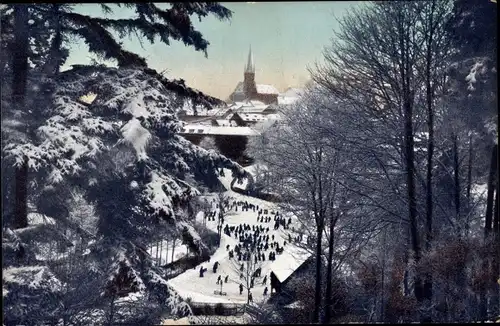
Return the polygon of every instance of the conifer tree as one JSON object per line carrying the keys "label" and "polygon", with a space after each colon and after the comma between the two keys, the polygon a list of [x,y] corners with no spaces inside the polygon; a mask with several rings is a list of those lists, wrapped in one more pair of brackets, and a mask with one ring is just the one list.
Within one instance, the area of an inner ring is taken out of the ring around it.
{"label": "conifer tree", "polygon": [[[81,38],[87,44],[89,51],[107,60],[115,59],[120,67],[135,66],[147,67],[146,60],[138,55],[127,50],[116,40],[111,31],[117,32],[121,38],[131,35],[140,35],[152,43],[157,39],[168,46],[171,39],[181,41],[187,46],[192,46],[198,51],[202,51],[207,55],[208,42],[199,31],[194,28],[191,21],[191,15],[197,15],[200,20],[210,14],[214,15],[221,20],[230,18],[231,12],[219,3],[208,3],[171,3],[169,9],[163,9],[152,3],[128,4],[117,4],[135,10],[136,17],[125,19],[117,19],[93,17],[75,12],[75,5],[57,4],[12,4],[2,8],[2,40],[11,40],[2,49],[2,66],[3,72],[9,71],[9,66],[4,58],[14,58],[10,70],[13,81],[11,86],[13,96],[22,100],[13,100],[17,105],[19,114],[25,114],[30,111],[21,95],[26,92],[26,84],[31,74],[37,70],[28,69],[28,60],[31,59],[33,68],[40,67],[44,75],[50,75],[58,72],[68,55],[64,42],[69,37]],[[27,161],[16,167],[15,188],[15,223],[19,228],[28,225],[26,212],[27,198]],[[169,84],[180,92],[185,91],[186,87],[180,81],[177,85]],[[105,14],[112,14],[112,8],[106,5],[100,5]],[[194,97],[194,102],[203,97],[196,93],[187,92]],[[23,53],[18,52],[31,43],[36,45],[27,48]],[[21,12],[24,29],[17,27],[21,20]],[[29,28],[29,22],[33,24],[37,22],[36,28]],[[25,128],[19,132],[29,134]],[[8,33],[14,33],[14,37],[8,37]],[[24,116],[17,121],[26,120]],[[20,84],[23,79],[25,84]]]}

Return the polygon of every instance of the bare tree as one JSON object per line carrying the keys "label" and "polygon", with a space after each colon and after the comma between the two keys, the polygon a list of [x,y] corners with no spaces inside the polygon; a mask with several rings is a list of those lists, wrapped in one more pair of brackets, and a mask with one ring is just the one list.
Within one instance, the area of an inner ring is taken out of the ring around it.
{"label": "bare tree", "polygon": [[323,252],[323,233],[325,228],[327,207],[331,199],[333,187],[332,176],[333,171],[332,158],[327,151],[327,139],[307,128],[312,124],[308,113],[313,112],[318,108],[309,108],[306,103],[302,102],[286,117],[285,122],[286,126],[279,128],[271,136],[270,145],[265,154],[264,162],[272,171],[275,186],[286,205],[282,208],[286,211],[293,211],[304,219],[314,221],[316,245],[315,252],[317,264],[316,268],[315,305],[312,322],[319,322],[321,305],[321,264]]}
{"label": "bare tree", "polygon": [[242,285],[243,289],[246,290],[247,298],[247,304],[251,303],[250,302],[250,296],[251,290],[255,284],[260,284],[262,276],[258,273],[262,270],[262,262],[256,258],[256,253],[251,250],[247,250],[243,249],[241,252],[243,258],[248,258],[238,261],[235,257],[231,261],[231,267],[236,274],[239,275],[239,279],[232,279],[231,281],[240,285]]}
{"label": "bare tree", "polygon": [[[260,159],[268,168],[269,185],[268,189],[279,194],[282,199],[281,210],[295,214],[300,224],[300,234],[294,234],[294,238],[306,235],[306,241],[299,241],[293,244],[311,251],[315,256],[316,265],[315,280],[315,302],[312,321],[318,323],[323,309],[322,298],[322,285],[326,282],[325,309],[331,312],[333,303],[331,299],[333,274],[344,264],[346,259],[358,249],[364,234],[369,228],[364,224],[361,212],[364,208],[353,210],[351,205],[338,205],[350,191],[347,186],[350,181],[345,179],[346,171],[352,168],[351,156],[341,152],[343,138],[332,137],[331,130],[334,126],[328,116],[334,114],[334,109],[325,110],[323,105],[331,99],[324,99],[315,87],[311,87],[303,98],[290,107],[284,115],[283,122],[266,133],[267,144],[260,149]],[[327,265],[326,281],[322,282],[324,276],[322,265],[326,259]],[[345,155],[344,167],[339,168],[339,160]],[[325,311],[325,322],[331,318],[330,313]],[[287,240],[294,241],[290,232]],[[352,218],[355,214],[360,218]],[[343,124],[336,121],[335,125]],[[331,132],[324,132],[327,128]],[[338,223],[340,219],[344,223]]]}
{"label": "bare tree", "polygon": [[[441,98],[445,90],[445,68],[449,61],[449,56],[451,52],[451,42],[447,36],[445,29],[447,21],[447,17],[450,13],[452,8],[451,1],[440,1],[432,0],[419,3],[423,7],[418,11],[420,15],[418,25],[420,28],[421,40],[423,55],[423,64],[416,64],[417,72],[425,82],[425,104],[427,116],[427,130],[428,134],[427,147],[425,196],[426,218],[425,247],[427,251],[431,250],[433,234],[432,226],[433,218],[433,194],[434,146],[435,140],[434,135],[436,108],[435,110],[436,99]],[[432,304],[432,275],[425,275],[423,290],[423,296],[427,302],[427,313],[422,320],[426,322],[430,322],[432,318],[430,312],[430,307]],[[456,190],[455,203],[458,216],[459,208],[460,194]],[[458,168],[455,168],[455,178],[456,189],[459,189]],[[455,155],[455,167],[458,165],[457,155]]]}
{"label": "bare tree", "polygon": [[[356,107],[365,123],[365,128],[377,120],[383,129],[378,131],[366,130],[356,130],[362,135],[375,134],[383,130],[387,135],[377,135],[375,139],[393,149],[394,157],[390,160],[399,165],[398,169],[405,174],[406,196],[400,198],[407,208],[407,219],[413,260],[418,264],[422,256],[420,241],[418,217],[419,213],[419,197],[418,190],[421,183],[426,188],[426,247],[430,248],[432,233],[432,206],[434,198],[432,191],[432,176],[434,136],[434,118],[436,101],[444,83],[443,72],[449,50],[446,46],[444,27],[450,7],[450,2],[409,2],[402,1],[370,4],[341,20],[341,29],[331,47],[326,50],[325,57],[327,64],[318,68],[314,73],[314,80],[339,99]],[[415,142],[415,133],[424,131],[426,126],[429,135],[427,145],[427,173],[425,178],[419,179],[418,162],[421,158],[415,154],[416,148],[421,148]],[[415,297],[421,306],[425,299],[430,300],[432,294],[430,277],[426,278],[426,288],[422,283],[422,275],[415,271],[413,279]],[[394,168],[384,160],[380,160],[383,156],[377,155],[380,161],[383,175],[390,177]],[[422,321],[428,321],[430,316],[423,310],[421,315]],[[391,190],[398,194],[402,194],[396,185]],[[374,142],[370,141],[363,148],[369,147]],[[366,149],[372,153],[376,147]],[[356,135],[358,148],[360,138]]]}
{"label": "bare tree", "polygon": [[284,322],[277,312],[277,307],[272,304],[266,303],[266,299],[261,301],[257,302],[252,306],[251,311],[246,310],[249,316],[248,323],[253,324],[279,324]]}

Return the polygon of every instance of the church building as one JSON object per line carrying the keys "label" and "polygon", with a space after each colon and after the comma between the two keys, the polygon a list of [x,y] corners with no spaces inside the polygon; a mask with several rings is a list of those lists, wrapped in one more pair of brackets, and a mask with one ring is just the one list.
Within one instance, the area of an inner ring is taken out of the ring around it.
{"label": "church building", "polygon": [[263,102],[265,104],[272,104],[278,102],[279,91],[272,85],[260,84],[256,84],[255,79],[255,66],[252,52],[250,47],[247,63],[244,70],[244,81],[238,83],[234,91],[229,97],[229,102],[240,102],[252,100]]}

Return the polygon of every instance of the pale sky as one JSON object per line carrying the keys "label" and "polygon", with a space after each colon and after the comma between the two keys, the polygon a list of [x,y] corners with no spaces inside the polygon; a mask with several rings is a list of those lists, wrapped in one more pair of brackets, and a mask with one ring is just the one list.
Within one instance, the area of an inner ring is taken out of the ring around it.
{"label": "pale sky", "polygon": [[[256,70],[256,82],[262,84],[270,84],[282,91],[289,87],[301,87],[309,78],[307,67],[322,59],[322,50],[328,44],[338,26],[335,17],[340,17],[360,2],[342,1],[320,2],[294,2],[221,3],[233,12],[231,21],[220,21],[211,16],[204,18],[200,23],[197,17],[192,17],[193,24],[210,43],[208,47],[208,58],[201,52],[195,51],[193,47],[187,47],[183,43],[172,40],[170,47],[158,42],[152,45],[146,40],[141,42],[135,37],[123,40],[126,49],[133,51],[146,58],[149,66],[160,72],[166,70],[167,77],[184,79],[188,86],[198,89],[205,93],[225,100],[243,78],[243,72],[249,49],[251,44]],[[77,64],[87,64],[90,60],[86,45],[82,42],[74,45],[66,65]],[[103,16],[97,4],[78,4],[78,11],[93,16]],[[113,17],[120,18],[130,17],[131,10],[111,6],[116,9]]]}

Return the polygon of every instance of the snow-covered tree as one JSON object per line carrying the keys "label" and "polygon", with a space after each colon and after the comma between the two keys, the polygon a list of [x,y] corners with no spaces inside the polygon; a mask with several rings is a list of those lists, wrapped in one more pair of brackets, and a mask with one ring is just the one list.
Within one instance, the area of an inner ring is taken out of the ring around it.
{"label": "snow-covered tree", "polygon": [[[353,254],[357,253],[372,233],[376,232],[386,221],[379,217],[381,210],[374,207],[368,208],[370,201],[358,195],[359,189],[353,181],[353,170],[357,172],[356,176],[360,182],[371,175],[358,166],[359,160],[356,156],[362,157],[361,151],[350,147],[342,126],[346,124],[345,111],[352,112],[322,93],[316,88],[307,89],[306,95],[290,106],[284,115],[282,124],[271,129],[266,134],[267,142],[260,147],[260,161],[267,167],[269,180],[267,189],[279,194],[282,201],[280,205],[283,211],[295,214],[300,224],[300,229],[293,237],[305,235],[305,239],[294,244],[311,252],[316,257],[314,296],[314,305],[313,320],[318,320],[323,307],[331,312],[333,303],[332,289],[332,281],[344,266],[348,265]],[[323,269],[322,261],[326,261],[326,274]],[[285,241],[294,241],[291,234]],[[327,313],[324,318],[330,319],[331,315]]]}
{"label": "snow-covered tree", "polygon": [[[487,182],[486,203],[484,210],[484,241],[491,244],[498,250],[484,260],[482,269],[490,271],[489,283],[481,288],[480,319],[487,320],[488,309],[493,314],[500,314],[500,297],[499,292],[500,286],[497,281],[500,270],[500,219],[498,215],[498,195],[499,186],[498,161],[498,151],[497,68],[497,3],[492,1],[468,1],[458,0],[454,2],[453,14],[449,19],[448,30],[455,47],[458,51],[450,70],[450,94],[449,101],[456,117],[463,129],[468,133],[464,137],[468,142],[468,160],[466,188],[467,204],[466,208],[470,211],[471,205],[471,189],[474,184]],[[486,306],[489,300],[491,309]]]}
{"label": "snow-covered tree", "polygon": [[207,150],[213,150],[218,151],[217,147],[215,143],[215,139],[214,138],[210,136],[206,136],[200,141],[199,146]]}
{"label": "snow-covered tree", "polygon": [[[219,3],[171,3],[166,7],[159,7],[151,3],[117,5],[129,8],[131,17],[123,19],[114,19],[109,16],[103,17],[95,17],[79,13],[78,8],[73,5],[49,4],[15,4],[2,7],[2,40],[7,43],[2,42],[1,69],[12,83],[4,83],[2,98],[8,97],[10,101],[7,106],[8,117],[12,122],[9,127],[18,135],[10,140],[22,143],[24,138],[32,136],[33,128],[29,128],[34,124],[26,121],[35,119],[30,111],[33,103],[39,103],[28,93],[31,88],[38,88],[42,78],[49,77],[58,73],[68,54],[67,47],[69,38],[83,39],[89,48],[89,52],[107,60],[115,60],[119,67],[136,66],[147,67],[146,60],[135,53],[126,50],[111,32],[117,32],[120,38],[141,33],[151,44],[158,40],[169,46],[171,39],[181,41],[186,45],[206,54],[209,43],[192,24],[191,15],[197,15],[199,19],[211,13],[221,20],[230,18],[231,12]],[[28,163],[25,161],[15,168],[14,219],[17,227],[25,227],[27,223],[27,213]],[[104,13],[110,15],[114,9],[104,3],[101,7]],[[182,79],[176,86],[179,93],[184,87]],[[195,104],[200,94],[196,93],[191,99]],[[50,96],[50,91],[45,90],[42,97]],[[37,27],[30,29],[30,24]]]}
{"label": "snow-covered tree", "polygon": [[[196,179],[201,180],[208,174],[216,175],[221,167],[232,169],[237,177],[245,173],[237,164],[220,155],[198,147],[176,134],[182,123],[176,119],[176,111],[185,98],[168,88],[173,86],[147,69],[121,69],[98,67],[77,67],[61,74],[52,83],[53,97],[39,114],[44,118],[36,131],[36,140],[20,145],[11,143],[4,148],[8,164],[20,164],[25,158],[34,176],[37,208],[39,212],[53,217],[58,223],[69,224],[74,218],[69,211],[70,189],[79,189],[87,200],[93,204],[97,218],[95,226],[95,241],[89,250],[88,262],[92,261],[100,278],[108,279],[104,295],[112,300],[129,292],[156,293],[156,298],[164,302],[179,303],[159,272],[154,268],[146,249],[153,235],[163,229],[174,228],[189,238],[192,249],[201,253],[208,249],[190,224],[190,220],[178,214],[198,192]],[[91,92],[98,95],[91,104],[81,103],[80,97]]]}
{"label": "snow-covered tree", "polygon": [[[190,310],[168,286],[160,271],[154,267],[146,249],[151,241],[161,233],[169,232],[182,234],[193,252],[206,252],[206,246],[181,212],[197,191],[198,184],[217,178],[217,169],[225,166],[240,175],[244,172],[238,165],[215,153],[210,153],[193,145],[176,134],[182,125],[176,118],[177,110],[185,105],[210,107],[221,102],[186,86],[183,80],[171,81],[146,66],[146,59],[124,49],[109,31],[118,32],[120,38],[139,32],[153,43],[157,35],[167,46],[172,38],[206,53],[209,42],[192,26],[191,15],[201,18],[211,14],[222,20],[230,17],[230,11],[217,3],[170,4],[164,7],[145,3],[124,5],[131,10],[131,18],[93,17],[79,13],[74,5],[48,4],[18,4],[1,6],[1,51],[2,93],[2,171],[13,175],[8,183],[2,178],[2,188],[9,191],[4,196],[16,211],[2,210],[4,226],[17,222],[5,244],[9,254],[4,266],[13,266],[38,264],[48,268],[61,280],[61,286],[45,291],[60,303],[57,311],[40,311],[40,324],[47,315],[72,324],[99,309],[99,321],[127,320],[121,313],[125,307],[119,297],[133,291],[138,293],[142,303],[159,311],[166,307],[173,314],[185,315]],[[122,69],[108,69],[102,66],[78,67],[64,73],[58,73],[67,55],[70,37],[83,38],[91,52],[106,60],[116,60]],[[30,209],[53,222],[27,226]],[[81,306],[74,306],[77,291],[88,292]],[[91,104],[80,99],[91,93],[99,95]],[[112,12],[111,6],[100,5],[106,15]],[[15,311],[5,319],[18,320]],[[77,273],[89,269],[85,278]],[[13,292],[7,292],[7,300],[13,299]],[[48,248],[51,256],[41,255]],[[75,207],[82,209],[75,215]]]}

